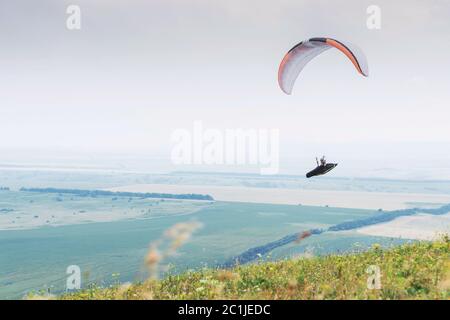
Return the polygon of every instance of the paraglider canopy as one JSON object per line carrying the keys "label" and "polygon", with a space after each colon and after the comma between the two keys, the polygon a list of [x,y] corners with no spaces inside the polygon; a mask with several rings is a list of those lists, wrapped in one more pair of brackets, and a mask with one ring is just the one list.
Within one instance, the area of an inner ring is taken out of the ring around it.
{"label": "paraglider canopy", "polygon": [[279,67],[278,76],[279,87],[287,94],[291,94],[294,85],[297,78],[303,69],[312,59],[328,49],[335,48],[344,53],[353,64],[358,72],[365,77],[369,75],[367,60],[363,52],[357,47],[347,42],[344,42],[329,38],[311,38],[296,45],[286,53]]}

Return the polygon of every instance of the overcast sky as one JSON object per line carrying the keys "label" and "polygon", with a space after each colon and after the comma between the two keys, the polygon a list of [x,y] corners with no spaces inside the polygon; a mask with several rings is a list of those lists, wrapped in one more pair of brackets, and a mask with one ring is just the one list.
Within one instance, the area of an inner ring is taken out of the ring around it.
{"label": "overcast sky", "polygon": [[[450,142],[450,58],[450,2],[446,0],[307,1],[295,0],[94,0],[50,1],[0,0],[0,148],[58,148],[125,151],[132,150],[164,153],[170,145],[170,136],[175,128],[192,128],[193,120],[201,120],[206,128],[279,128],[282,147],[290,152],[304,143],[317,144],[326,150],[340,144],[360,143],[364,145],[400,142]],[[286,51],[299,41],[316,36],[326,36],[349,41],[359,46],[368,56],[370,78],[362,78],[343,54],[335,50],[329,50],[308,65],[297,82],[292,96],[283,95],[277,84],[278,65]],[[70,31],[66,27],[66,8],[72,4],[81,6],[81,30]],[[376,3],[381,9],[381,30],[370,30],[366,27],[367,7]]]}

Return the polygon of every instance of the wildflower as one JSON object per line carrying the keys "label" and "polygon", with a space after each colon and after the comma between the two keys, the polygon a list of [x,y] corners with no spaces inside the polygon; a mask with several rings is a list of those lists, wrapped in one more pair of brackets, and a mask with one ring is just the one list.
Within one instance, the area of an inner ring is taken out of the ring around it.
{"label": "wildflower", "polygon": [[296,240],[296,243],[298,243],[304,239],[312,235],[313,234],[309,231],[305,231],[303,232],[298,234],[298,236]]}
{"label": "wildflower", "polygon": [[150,267],[157,265],[160,261],[162,257],[161,256],[161,255],[156,247],[156,245],[152,245],[146,257],[146,264]]}

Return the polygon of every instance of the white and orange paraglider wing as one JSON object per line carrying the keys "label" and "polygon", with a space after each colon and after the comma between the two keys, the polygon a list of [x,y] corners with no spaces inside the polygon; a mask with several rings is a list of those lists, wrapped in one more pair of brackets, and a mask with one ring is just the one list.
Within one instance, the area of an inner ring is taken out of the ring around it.
{"label": "white and orange paraglider wing", "polygon": [[332,48],[336,48],[347,56],[361,75],[368,76],[368,67],[367,60],[363,52],[357,47],[349,43],[346,43],[329,38],[312,38],[296,45],[285,55],[280,65],[278,73],[278,80],[280,88],[287,94],[291,94],[296,80],[303,69],[311,60],[325,51]]}

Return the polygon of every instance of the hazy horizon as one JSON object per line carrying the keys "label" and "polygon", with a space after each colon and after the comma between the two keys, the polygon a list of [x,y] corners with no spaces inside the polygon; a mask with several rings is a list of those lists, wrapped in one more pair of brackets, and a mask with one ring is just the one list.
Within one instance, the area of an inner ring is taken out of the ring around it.
{"label": "hazy horizon", "polygon": [[[426,178],[428,169],[443,170],[443,174],[431,174],[449,180],[450,112],[450,97],[448,73],[450,62],[448,58],[450,25],[448,18],[450,3],[445,1],[344,1],[221,1],[191,0],[73,1],[38,1],[0,1],[0,70],[0,162],[52,158],[62,162],[68,153],[85,161],[95,160],[97,154],[117,154],[123,159],[145,155],[162,159],[162,166],[170,167],[171,133],[178,128],[191,129],[194,121],[201,120],[205,127],[221,130],[232,128],[280,129],[280,173],[300,174],[322,154],[341,164],[338,175],[359,176],[382,169],[411,171],[400,174],[413,178]],[[370,77],[361,78],[341,53],[332,49],[311,62],[298,80],[292,96],[283,95],[277,84],[278,65],[285,52],[297,42],[315,36],[327,36],[350,41],[364,50],[369,60]],[[66,8],[73,3],[81,8],[81,30],[70,31],[66,27]],[[367,7],[374,4],[381,8],[381,30],[370,30],[366,27]],[[216,171],[215,167],[204,167],[205,171]],[[243,167],[236,170],[255,170]],[[224,166],[221,170],[235,170]]]}

